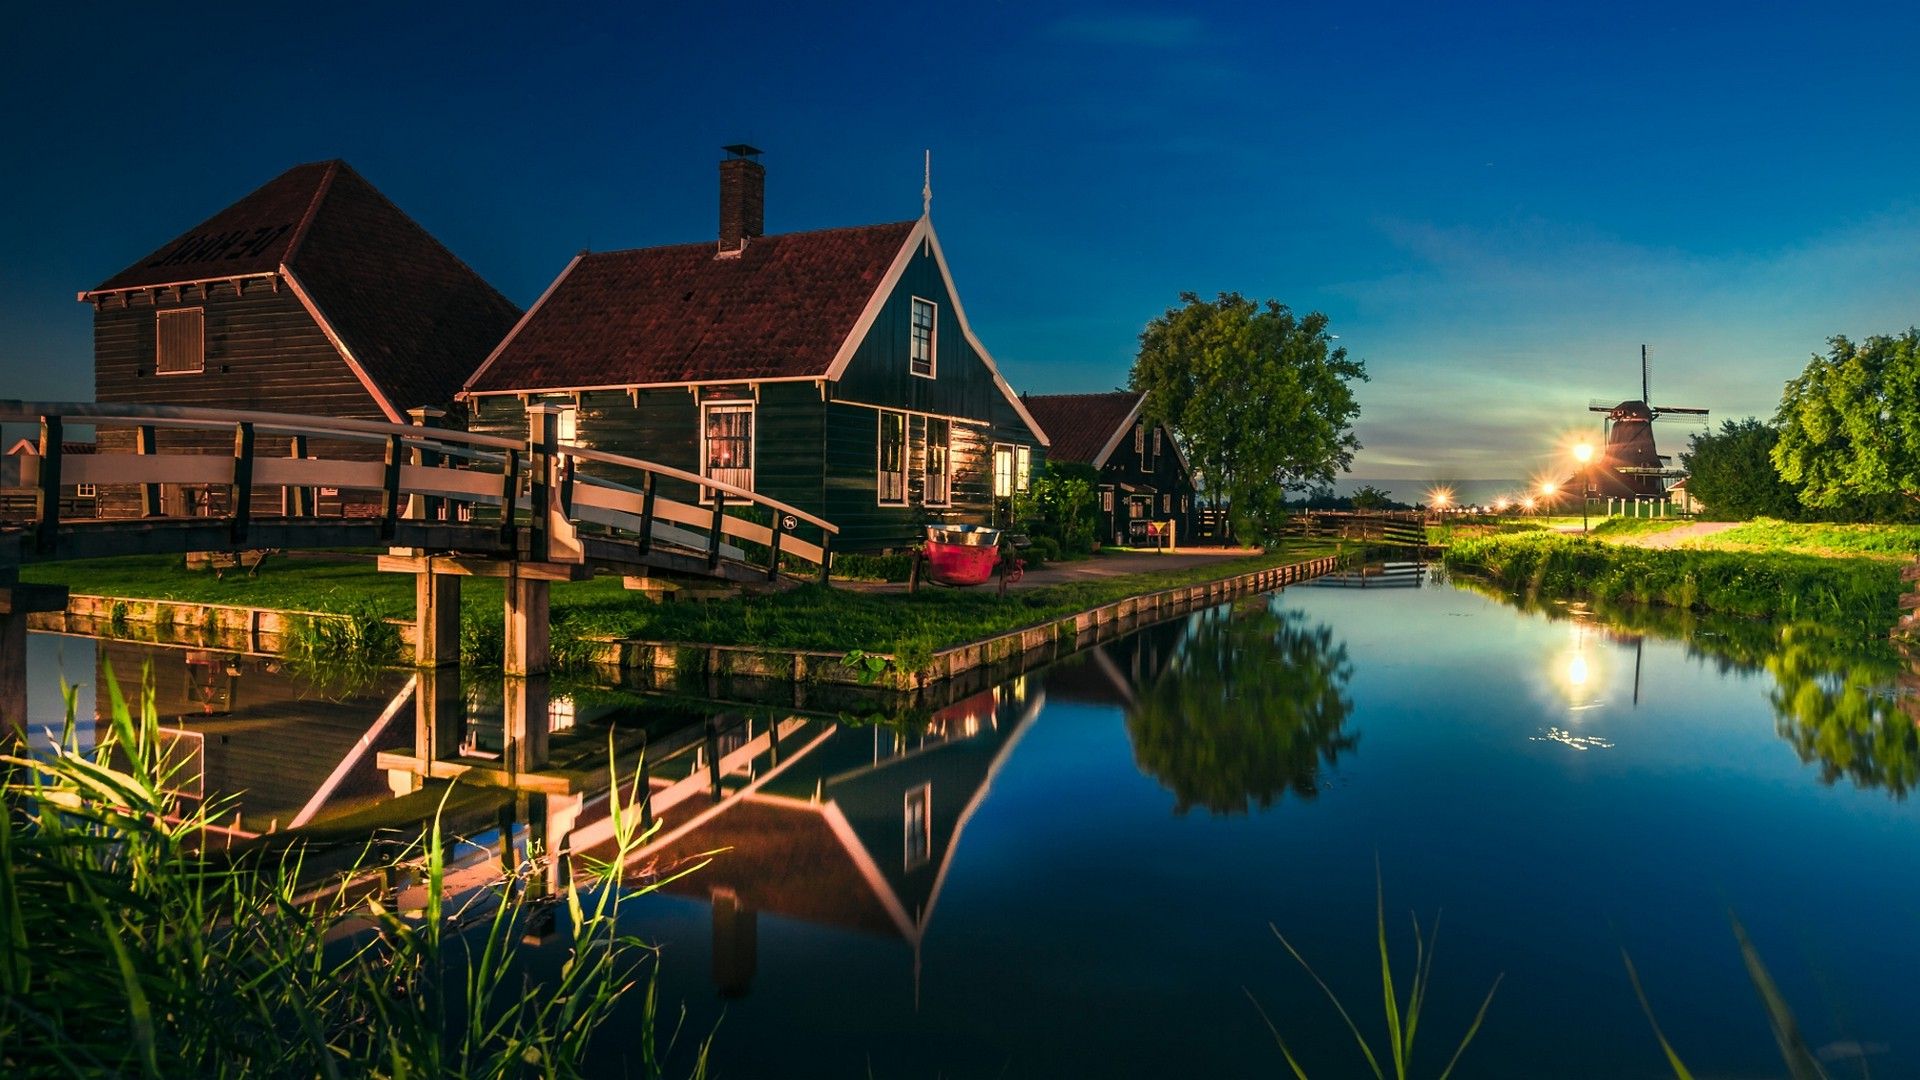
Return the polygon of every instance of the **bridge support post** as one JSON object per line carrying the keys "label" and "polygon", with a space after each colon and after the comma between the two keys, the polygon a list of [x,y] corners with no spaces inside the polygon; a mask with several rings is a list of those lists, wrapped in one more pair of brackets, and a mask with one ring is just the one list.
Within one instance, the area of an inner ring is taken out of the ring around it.
{"label": "bridge support post", "polygon": [[513,575],[505,579],[505,652],[502,669],[510,676],[547,675],[550,666],[549,631],[549,581]]}
{"label": "bridge support post", "polygon": [[503,682],[503,732],[505,743],[502,759],[511,772],[532,772],[544,769],[548,762],[550,719],[550,681],[545,676],[519,677],[509,675]]}
{"label": "bridge support post", "polygon": [[416,574],[416,624],[415,665],[421,668],[434,668],[459,664],[460,657],[461,584],[459,575],[433,573],[433,560],[427,558],[424,571]]}

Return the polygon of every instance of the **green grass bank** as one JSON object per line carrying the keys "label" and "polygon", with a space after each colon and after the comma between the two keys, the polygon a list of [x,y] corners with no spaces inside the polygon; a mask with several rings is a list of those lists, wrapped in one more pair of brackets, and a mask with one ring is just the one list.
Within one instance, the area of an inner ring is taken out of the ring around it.
{"label": "green grass bank", "polygon": [[1900,593],[1899,560],[1882,555],[1839,557],[1788,550],[1638,547],[1597,538],[1536,532],[1455,539],[1443,557],[1449,570],[1481,577],[1510,590],[1539,596],[1584,597],[1604,602],[1625,601],[1775,620],[1810,620],[1865,637],[1884,636],[1896,621]]}
{"label": "green grass bank", "polygon": [[[1176,569],[1093,578],[1016,590],[1001,598],[991,586],[968,589],[925,588],[917,594],[807,585],[773,595],[655,604],[624,588],[617,577],[554,585],[551,592],[554,665],[562,670],[585,668],[597,639],[608,638],[823,651],[887,653],[906,660],[1154,591],[1222,579],[1333,554],[1339,545],[1329,541],[1290,543],[1286,550]],[[22,573],[30,581],[67,585],[74,593],[134,599],[160,599],[342,614],[356,619],[413,617],[413,581],[409,575],[380,573],[370,565],[291,560],[268,563],[254,579],[232,572],[224,579],[186,568],[172,556],[127,558],[34,566]],[[472,577],[463,584],[462,657],[475,665],[497,665],[503,640],[501,583]]]}

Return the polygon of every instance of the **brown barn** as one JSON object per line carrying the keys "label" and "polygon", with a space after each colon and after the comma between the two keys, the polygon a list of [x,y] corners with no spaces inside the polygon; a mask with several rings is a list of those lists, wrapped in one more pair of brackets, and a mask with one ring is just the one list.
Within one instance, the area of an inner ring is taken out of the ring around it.
{"label": "brown barn", "polygon": [[[351,168],[338,160],[297,165],[77,298],[94,308],[96,401],[224,408],[401,422],[417,407],[447,408],[464,381],[513,326],[521,311]],[[169,485],[163,491],[163,514],[183,515],[221,512],[225,490]],[[231,440],[159,429],[159,448],[231,454]],[[98,499],[102,517],[139,514],[137,489],[104,487]],[[132,452],[132,432],[107,428],[101,434],[101,452]],[[321,491],[321,513],[353,513],[357,508]]]}

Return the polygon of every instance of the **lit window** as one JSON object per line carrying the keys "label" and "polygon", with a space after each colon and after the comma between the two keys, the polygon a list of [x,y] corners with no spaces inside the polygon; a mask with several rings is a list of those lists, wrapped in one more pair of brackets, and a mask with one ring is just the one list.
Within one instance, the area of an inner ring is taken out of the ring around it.
{"label": "lit window", "polygon": [[924,503],[929,506],[947,506],[951,496],[950,450],[951,427],[949,420],[930,418],[926,422],[926,452],[924,470]]}
{"label": "lit window", "polygon": [[907,501],[907,456],[906,417],[904,413],[883,410],[878,413],[879,421],[877,475],[878,502],[883,505],[905,505]]}
{"label": "lit window", "polygon": [[95,498],[97,494],[96,486],[91,483],[81,483],[76,485],[75,493],[77,498],[88,499]]}
{"label": "lit window", "polygon": [[994,482],[994,494],[996,498],[1007,498],[1013,494],[1015,473],[1014,456],[1011,447],[1006,445],[995,445],[993,456]]}
{"label": "lit window", "polygon": [[1103,511],[1109,514],[1113,512],[1115,496],[1114,492],[1111,488],[1102,489],[1101,496],[1101,507]]}
{"label": "lit window", "polygon": [[916,297],[911,300],[911,323],[910,372],[915,375],[931,378],[935,376],[936,354],[936,304]]}
{"label": "lit window", "polygon": [[198,373],[204,371],[204,309],[190,308],[156,312],[156,375]]}
{"label": "lit window", "polygon": [[1023,445],[1016,448],[1015,490],[1026,491],[1029,487],[1031,472],[1031,451],[1029,447]]}
{"label": "lit window", "polygon": [[1180,510],[1183,515],[1190,511],[1189,496],[1183,495],[1180,501]]}
{"label": "lit window", "polygon": [[1140,456],[1143,461],[1145,456],[1145,430],[1144,425],[1136,425],[1134,436],[1134,443],[1136,455]]}
{"label": "lit window", "polygon": [[557,442],[563,446],[572,446],[577,445],[578,432],[578,408],[567,408],[559,411],[557,415]]}
{"label": "lit window", "polygon": [[[753,429],[754,407],[749,403],[708,405],[705,410],[703,449],[703,475],[749,490],[753,490]],[[702,501],[710,501],[711,495],[703,488]]]}

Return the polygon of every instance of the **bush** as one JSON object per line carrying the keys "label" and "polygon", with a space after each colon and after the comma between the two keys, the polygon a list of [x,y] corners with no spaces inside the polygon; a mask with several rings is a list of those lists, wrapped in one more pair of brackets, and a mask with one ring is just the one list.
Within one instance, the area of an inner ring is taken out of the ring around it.
{"label": "bush", "polygon": [[1033,538],[1030,546],[1024,554],[1030,568],[1038,569],[1048,563],[1059,561],[1062,553],[1060,543],[1050,536],[1039,536]]}

